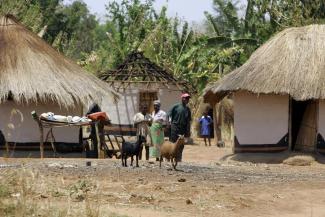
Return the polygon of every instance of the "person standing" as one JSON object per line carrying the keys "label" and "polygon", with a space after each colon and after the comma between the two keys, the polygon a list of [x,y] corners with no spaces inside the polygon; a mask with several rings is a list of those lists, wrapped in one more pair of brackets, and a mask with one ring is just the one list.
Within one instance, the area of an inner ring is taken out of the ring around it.
{"label": "person standing", "polygon": [[[189,109],[188,104],[190,99],[190,95],[187,93],[183,93],[181,96],[181,103],[179,103],[175,105],[169,110],[168,115],[171,126],[170,127],[170,136],[169,140],[172,142],[176,142],[178,138],[179,135],[183,135],[186,137],[190,137],[190,132],[191,114],[190,107]],[[181,162],[182,158],[182,154],[184,146],[183,146],[178,154],[177,161]]]}
{"label": "person standing", "polygon": [[[92,149],[96,154],[97,155],[93,157],[98,157],[98,142],[96,130],[95,123],[91,123],[91,129],[89,138],[91,139],[92,145]],[[86,116],[94,113],[101,112],[101,108],[100,107],[97,103],[92,103],[94,104],[91,104],[86,114]],[[86,146],[86,148],[89,152],[90,147],[88,146]],[[102,130],[104,129],[98,129],[98,131]],[[80,127],[80,131],[82,130]],[[99,131],[98,133],[100,133]]]}
{"label": "person standing", "polygon": [[[149,146],[148,135],[150,138],[150,133],[148,124],[151,122],[151,117],[148,113],[148,109],[147,105],[143,104],[142,106],[141,104],[141,111],[135,115],[133,119],[134,123],[134,125],[137,129],[136,134],[138,136],[142,136],[147,139],[147,140],[144,145],[145,146],[146,160],[149,160]],[[142,148],[139,155],[139,158],[141,161],[142,157]]]}
{"label": "person standing", "polygon": [[203,138],[204,138],[205,146],[207,146],[207,141],[206,141],[207,139],[210,147],[211,145],[211,138],[210,140],[211,130],[212,118],[206,113],[208,112],[204,112],[203,116],[201,117],[199,121],[200,125],[200,133]]}
{"label": "person standing", "polygon": [[160,152],[160,148],[164,141],[164,126],[166,123],[166,112],[160,109],[161,105],[161,104],[159,100],[155,100],[154,103],[154,110],[152,113],[152,124],[150,128],[150,132],[152,140],[153,149],[152,154],[153,152],[153,157],[155,157],[157,162],[159,160]]}

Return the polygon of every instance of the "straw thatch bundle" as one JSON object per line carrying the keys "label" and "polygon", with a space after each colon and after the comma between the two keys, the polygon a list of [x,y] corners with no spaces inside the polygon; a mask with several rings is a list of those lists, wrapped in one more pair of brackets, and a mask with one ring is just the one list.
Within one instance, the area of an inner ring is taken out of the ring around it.
{"label": "straw thatch bundle", "polygon": [[24,27],[11,15],[8,15],[0,17],[0,102],[8,99],[8,96],[12,97],[15,102],[36,102],[40,101],[44,102],[53,101],[57,102],[60,106],[69,107],[79,103],[87,104],[92,101],[100,102],[102,96],[109,95],[112,97],[116,96],[114,91],[108,85],[87,72],[55,50],[39,37]]}
{"label": "straw thatch bundle", "polygon": [[325,99],[325,25],[312,25],[304,27],[292,28],[284,30],[276,35],[254,52],[248,61],[244,65],[227,75],[220,81],[206,88],[204,92],[205,99],[208,101],[218,101],[228,93],[232,91],[245,90],[255,93],[261,93],[288,94],[296,100],[321,99]]}

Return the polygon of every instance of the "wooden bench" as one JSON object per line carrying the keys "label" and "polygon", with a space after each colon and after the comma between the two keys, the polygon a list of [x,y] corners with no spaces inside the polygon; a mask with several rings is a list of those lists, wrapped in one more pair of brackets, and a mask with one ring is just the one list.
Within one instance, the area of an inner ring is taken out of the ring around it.
{"label": "wooden bench", "polygon": [[128,140],[124,138],[126,137],[135,136],[136,134],[136,128],[131,125],[125,125],[109,124],[105,124],[103,130],[105,144],[103,147],[106,157],[111,157],[115,156],[118,160],[120,157],[120,152],[122,144],[123,141]]}

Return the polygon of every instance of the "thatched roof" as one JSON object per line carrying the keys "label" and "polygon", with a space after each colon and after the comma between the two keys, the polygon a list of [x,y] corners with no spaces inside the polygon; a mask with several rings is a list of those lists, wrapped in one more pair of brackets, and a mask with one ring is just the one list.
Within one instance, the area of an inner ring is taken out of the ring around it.
{"label": "thatched roof", "polygon": [[311,25],[306,27],[290,28],[285,30],[277,34],[268,41],[253,53],[247,62],[242,66],[232,72],[216,83],[207,87],[204,92],[205,99],[208,101],[218,101],[227,94],[232,91],[245,90],[255,93],[274,94],[287,94],[297,100],[320,99],[325,99],[325,25]]}
{"label": "thatched roof", "polygon": [[169,89],[173,85],[179,90],[193,92],[193,88],[186,82],[175,78],[171,73],[154,63],[144,56],[143,52],[131,52],[126,58],[115,70],[111,70],[101,73],[100,73],[99,77],[110,84],[118,90],[120,88],[124,89],[133,84],[140,84],[145,87],[158,87],[162,85]]}
{"label": "thatched roof", "polygon": [[99,102],[104,95],[115,96],[114,92],[108,85],[86,71],[59,53],[38,36],[30,31],[22,25],[11,15],[8,15],[0,17],[0,102],[8,99],[8,96],[12,97],[16,102],[24,102],[39,101],[46,102],[52,100],[59,103],[60,106],[68,107],[72,107],[77,103],[87,104],[92,101]]}

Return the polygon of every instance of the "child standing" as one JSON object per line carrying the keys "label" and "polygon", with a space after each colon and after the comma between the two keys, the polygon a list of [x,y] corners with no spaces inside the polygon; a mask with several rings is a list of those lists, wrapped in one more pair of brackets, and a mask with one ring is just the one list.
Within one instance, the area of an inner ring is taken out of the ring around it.
{"label": "child standing", "polygon": [[206,140],[208,139],[209,146],[211,146],[210,136],[211,134],[211,130],[212,118],[206,113],[208,112],[204,112],[202,117],[201,117],[199,121],[200,123],[200,128],[201,136],[204,138],[205,146],[207,146],[207,142]]}

